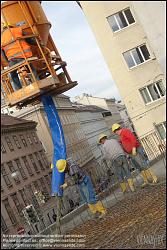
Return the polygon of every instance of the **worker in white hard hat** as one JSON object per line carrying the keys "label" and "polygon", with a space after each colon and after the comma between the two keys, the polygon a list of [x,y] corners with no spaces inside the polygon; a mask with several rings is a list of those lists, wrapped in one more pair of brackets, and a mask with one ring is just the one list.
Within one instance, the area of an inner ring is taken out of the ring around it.
{"label": "worker in white hard hat", "polygon": [[103,159],[111,161],[112,165],[114,168],[123,193],[126,191],[126,181],[127,181],[132,192],[134,191],[133,179],[131,177],[131,173],[128,164],[126,156],[124,151],[119,143],[116,139],[112,139],[108,140],[107,137],[107,135],[103,134],[102,133],[99,137],[99,142],[102,146]]}
{"label": "worker in white hard hat", "polygon": [[[71,158],[66,159],[68,160],[61,160],[61,159],[57,161],[56,166],[59,172],[63,172],[68,173],[69,176],[72,177],[74,184],[78,185],[82,199],[87,203],[90,210],[96,218],[101,218],[106,215],[106,210],[103,205],[101,201],[99,200],[98,199],[96,194],[90,177],[79,167],[78,163]],[[70,185],[71,185],[70,180],[68,183],[66,182],[62,185],[61,186],[63,189]]]}
{"label": "worker in white hard hat", "polygon": [[[129,129],[125,128],[121,128],[120,124],[116,124],[118,123],[112,125],[112,132],[116,134],[120,137],[120,142],[125,152],[131,156],[131,162],[135,168],[139,170],[141,173],[142,178],[143,176],[144,183],[141,185],[144,186],[149,182],[150,179],[153,183],[157,183],[157,179],[158,180],[155,174],[154,174],[152,170],[148,169],[149,167],[149,160],[143,148],[135,136]],[[141,164],[137,161],[137,157],[139,157],[141,161]]]}

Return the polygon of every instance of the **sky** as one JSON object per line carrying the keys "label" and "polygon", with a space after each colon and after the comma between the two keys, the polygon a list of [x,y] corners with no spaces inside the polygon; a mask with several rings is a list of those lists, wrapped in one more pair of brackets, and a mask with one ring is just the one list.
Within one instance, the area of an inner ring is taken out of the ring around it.
{"label": "sky", "polygon": [[63,60],[67,62],[67,69],[73,81],[77,81],[79,85],[68,91],[64,93],[69,96],[70,96],[73,101],[74,97],[82,93],[86,93],[91,94],[94,96],[105,98],[111,98],[115,97],[117,101],[121,99],[121,98],[117,88],[113,81],[112,76],[104,60],[101,52],[97,44],[94,36],[83,12],[75,1],[42,1],[42,7],[48,19],[52,25],[50,32],[52,37],[59,52]]}

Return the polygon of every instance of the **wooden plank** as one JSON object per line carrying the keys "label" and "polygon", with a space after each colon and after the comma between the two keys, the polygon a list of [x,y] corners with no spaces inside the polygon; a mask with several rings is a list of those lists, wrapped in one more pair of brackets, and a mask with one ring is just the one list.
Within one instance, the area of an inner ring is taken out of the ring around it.
{"label": "wooden plank", "polygon": [[[67,84],[64,83],[63,85],[61,82],[61,85],[56,85],[54,84],[50,86],[48,85],[47,87],[43,88],[39,88],[37,81],[32,87],[32,84],[30,88],[30,85],[29,85],[23,89],[19,90],[13,94],[12,95],[8,95],[7,98],[11,107],[16,105],[20,108],[27,105],[32,104],[37,101],[40,101],[40,97],[43,95],[48,95],[46,94],[53,95],[57,95],[63,93],[68,90],[76,86],[77,84],[77,82],[71,82]],[[43,90],[41,93],[41,89]],[[26,92],[25,90],[26,88]]]}

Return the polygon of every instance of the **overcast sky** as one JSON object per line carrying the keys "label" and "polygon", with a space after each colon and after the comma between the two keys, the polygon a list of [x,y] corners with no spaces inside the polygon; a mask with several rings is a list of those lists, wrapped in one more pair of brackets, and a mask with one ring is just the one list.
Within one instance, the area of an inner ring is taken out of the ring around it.
{"label": "overcast sky", "polygon": [[73,98],[75,96],[82,93],[87,93],[91,94],[95,96],[111,98],[109,97],[115,97],[116,99],[120,99],[119,93],[106,64],[92,32],[85,17],[83,12],[75,1],[42,1],[42,6],[46,14],[48,19],[52,23],[51,34],[53,39],[58,49],[61,56],[67,63],[67,68],[72,80],[76,80],[78,82],[78,86],[72,89],[65,93],[66,94]]}

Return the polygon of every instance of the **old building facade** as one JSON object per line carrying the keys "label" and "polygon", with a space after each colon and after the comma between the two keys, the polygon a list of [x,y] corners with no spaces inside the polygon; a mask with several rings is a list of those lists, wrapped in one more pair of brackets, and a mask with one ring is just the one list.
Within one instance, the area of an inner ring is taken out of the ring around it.
{"label": "old building facade", "polygon": [[[33,121],[29,121],[2,114],[1,115],[1,225],[2,233],[13,234],[17,234],[17,230],[22,225],[25,229],[26,233],[38,232],[49,225],[54,222],[52,217],[55,212],[56,214],[56,205],[55,198],[51,196],[51,172],[50,165],[48,161],[43,147],[37,135],[36,130],[37,123]],[[23,215],[23,210],[26,206],[33,204],[37,210],[40,216],[40,221],[30,226],[26,222]],[[41,191],[45,198],[45,203],[37,207],[34,201],[34,195],[35,191]],[[69,211],[69,197],[66,193],[64,200],[62,213],[65,214]]]}

